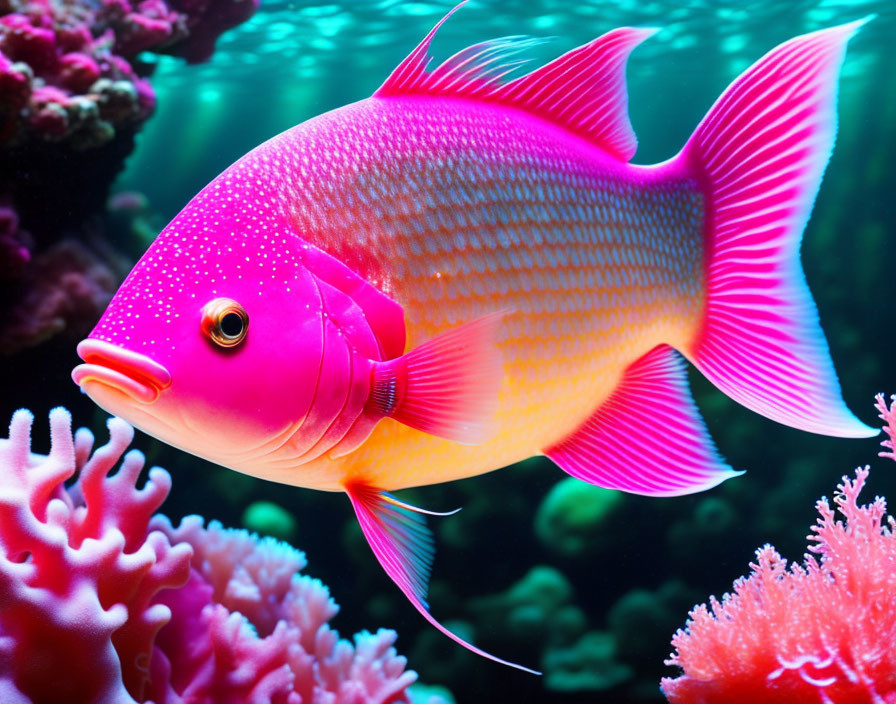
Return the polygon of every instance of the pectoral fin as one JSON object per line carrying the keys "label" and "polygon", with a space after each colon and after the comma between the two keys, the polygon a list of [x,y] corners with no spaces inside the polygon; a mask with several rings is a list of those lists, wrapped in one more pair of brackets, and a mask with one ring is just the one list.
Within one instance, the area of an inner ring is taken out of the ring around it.
{"label": "pectoral fin", "polygon": [[502,359],[497,343],[497,331],[505,312],[498,312],[479,318],[448,331],[426,342],[399,358],[374,364],[372,391],[368,406],[374,413],[389,417],[416,429],[464,444],[479,444],[489,437],[497,408],[502,377]]}
{"label": "pectoral fin", "polygon": [[426,598],[434,553],[433,537],[422,514],[445,515],[451,514],[433,514],[400,501],[388,494],[362,484],[353,484],[346,488],[363,532],[376,557],[389,576],[426,620],[441,632],[456,642],[474,653],[504,665],[535,674],[539,672],[494,656],[467,642],[446,628],[431,615]]}

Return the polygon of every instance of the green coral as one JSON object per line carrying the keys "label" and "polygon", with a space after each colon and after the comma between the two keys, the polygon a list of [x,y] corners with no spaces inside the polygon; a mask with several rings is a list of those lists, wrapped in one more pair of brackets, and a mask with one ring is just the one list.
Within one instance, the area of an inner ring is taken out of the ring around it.
{"label": "green coral", "polygon": [[472,600],[471,609],[476,616],[477,629],[494,634],[500,634],[503,640],[516,643],[525,642],[540,644],[547,642],[570,643],[586,629],[586,619],[580,608],[571,603],[573,591],[568,579],[556,569],[548,566],[541,565],[532,568],[525,576],[504,592]]}
{"label": "green coral", "polygon": [[407,689],[411,704],[455,704],[455,700],[452,694],[447,688],[437,685],[428,685],[418,682],[416,682]]}
{"label": "green coral", "polygon": [[260,535],[265,535],[289,542],[295,538],[296,530],[296,521],[288,511],[279,505],[269,501],[257,501],[250,504],[242,514],[242,523],[245,528]]}
{"label": "green coral", "polygon": [[572,645],[549,648],[544,655],[543,662],[546,688],[553,691],[570,692],[611,689],[628,681],[634,674],[632,668],[616,660],[616,643],[612,634],[601,631],[591,631],[586,633]]}
{"label": "green coral", "polygon": [[545,497],[538,509],[535,518],[535,531],[542,544],[564,557],[577,557],[596,549],[603,543],[601,534],[604,524],[624,500],[621,493],[586,483],[570,477],[557,483]]}

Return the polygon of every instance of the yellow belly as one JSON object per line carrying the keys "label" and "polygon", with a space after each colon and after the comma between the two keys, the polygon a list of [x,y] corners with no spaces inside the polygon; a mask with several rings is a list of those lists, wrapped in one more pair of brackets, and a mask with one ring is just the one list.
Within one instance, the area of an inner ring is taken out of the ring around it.
{"label": "yellow belly", "polygon": [[408,350],[453,327],[496,311],[508,311],[498,339],[504,358],[504,377],[492,439],[474,448],[432,437],[385,418],[357,450],[336,460],[326,457],[291,469],[254,467],[250,472],[275,481],[337,491],[349,480],[361,480],[386,490],[443,482],[491,471],[540,453],[575,432],[612,392],[628,366],[661,342],[684,350],[699,326],[704,296],[703,202],[695,183],[661,181],[650,168],[621,164],[593,150],[547,139],[543,165],[520,154],[499,170],[485,163],[476,148],[452,145],[452,159],[386,159],[373,165],[357,164],[353,177],[327,186],[326,207],[312,217],[296,210],[295,230],[360,273],[404,308]]}
{"label": "yellow belly", "polygon": [[[510,293],[499,301],[486,297],[447,304],[443,298],[444,274],[429,281],[407,277],[405,284],[418,295],[404,300],[408,321],[419,321],[409,326],[408,349],[468,319],[509,308],[498,339],[504,361],[504,376],[491,439],[479,446],[466,446],[417,431],[388,418],[380,422],[366,441],[353,453],[335,460],[324,457],[308,465],[263,476],[277,481],[325,490],[340,490],[347,482],[360,480],[380,489],[391,490],[443,482],[483,474],[536,455],[572,434],[614,390],[627,366],[661,342],[683,346],[694,332],[700,301],[668,298],[662,306],[647,309],[634,305],[562,314],[512,310],[514,302],[523,306],[522,293]],[[569,290],[539,294],[564,299],[572,295]],[[551,301],[541,301],[540,308],[553,307]]]}
{"label": "yellow belly", "polygon": [[[614,390],[626,367],[660,342],[678,341],[687,329],[687,320],[650,321],[646,325],[622,328],[596,339],[573,334],[552,338],[540,338],[537,332],[546,328],[544,322],[522,314],[512,314],[507,319],[501,347],[505,363],[499,410],[495,418],[492,438],[482,445],[465,446],[416,431],[388,418],[381,422],[364,445],[341,462],[345,479],[362,479],[374,486],[389,490],[443,482],[485,473],[536,455],[567,437],[581,425]],[[414,335],[415,339],[425,339],[439,331],[429,328]],[[517,336],[524,329],[532,330],[534,334]]]}

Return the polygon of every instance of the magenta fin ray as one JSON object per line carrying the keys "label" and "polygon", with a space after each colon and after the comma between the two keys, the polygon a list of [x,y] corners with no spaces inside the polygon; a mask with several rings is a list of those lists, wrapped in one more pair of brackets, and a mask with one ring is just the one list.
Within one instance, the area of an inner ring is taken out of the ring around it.
{"label": "magenta fin ray", "polygon": [[516,108],[546,120],[588,140],[616,158],[629,162],[637,148],[637,141],[628,116],[628,98],[625,83],[625,67],[631,50],[654,33],[654,29],[624,27],[613,30],[527,74],[508,81],[501,80],[526,61],[514,57],[537,41],[523,37],[507,37],[473,45],[459,52],[430,71],[429,46],[439,28],[464,2],[449,12],[395,70],[375,93],[375,97],[406,96],[459,97]]}
{"label": "magenta fin ray", "polygon": [[503,373],[502,357],[497,342],[498,329],[506,313],[502,310],[468,322],[425,342],[401,357],[374,365],[373,386],[370,401],[371,410],[421,431],[465,444],[479,444],[488,438],[493,430],[493,422],[498,406]]}
{"label": "magenta fin ray", "polygon": [[388,494],[376,490],[364,484],[355,483],[347,486],[346,490],[357,516],[363,533],[380,564],[406,597],[428,622],[449,638],[474,653],[501,664],[534,674],[540,673],[524,666],[501,659],[480,649],[456,635],[440,623],[430,612],[426,597],[429,579],[434,558],[434,542],[431,532],[426,525],[423,513],[430,513],[404,503]]}
{"label": "magenta fin ray", "polygon": [[632,364],[613,393],[589,419],[567,439],[546,450],[545,454],[570,475],[599,486],[640,494],[658,496],[682,495],[708,489],[738,474],[723,462],[717,452],[687,387],[684,360],[670,346],[660,345]]}

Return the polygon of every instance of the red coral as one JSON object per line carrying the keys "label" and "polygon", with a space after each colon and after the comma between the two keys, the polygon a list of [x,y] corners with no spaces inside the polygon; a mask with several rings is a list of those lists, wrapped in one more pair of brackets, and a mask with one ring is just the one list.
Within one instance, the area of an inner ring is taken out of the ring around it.
{"label": "red coral", "polygon": [[[686,627],[672,638],[676,651],[667,663],[683,668],[683,676],[663,679],[662,690],[673,704],[732,704],[761,702],[765,704],[890,704],[896,701],[896,587],[892,572],[896,561],[896,522],[886,515],[886,501],[878,496],[870,505],[859,506],[857,499],[868,475],[868,467],[857,470],[854,481],[844,477],[835,498],[836,508],[845,520],[839,521],[826,498],[816,504],[820,517],[812,529],[810,550],[820,557],[807,555],[802,566],[794,564],[788,569],[785,561],[769,544],[757,551],[757,562],[750,565],[752,574],[735,582],[734,593],[695,608]],[[888,423],[895,417],[879,398],[879,407]]]}
{"label": "red coral", "polygon": [[876,395],[876,407],[879,413],[879,417],[887,424],[882,428],[888,438],[881,443],[887,451],[879,453],[881,457],[887,457],[896,461],[896,448],[894,448],[894,442],[896,442],[896,395],[891,396],[891,404],[888,408],[883,394]]}

